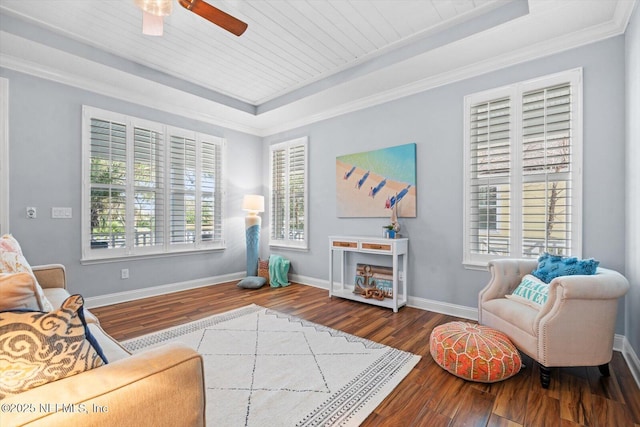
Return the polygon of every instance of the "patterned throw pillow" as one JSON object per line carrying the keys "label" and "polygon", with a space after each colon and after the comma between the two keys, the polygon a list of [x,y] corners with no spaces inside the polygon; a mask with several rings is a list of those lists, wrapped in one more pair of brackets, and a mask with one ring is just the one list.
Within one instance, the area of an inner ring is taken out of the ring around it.
{"label": "patterned throw pillow", "polygon": [[[20,245],[12,235],[7,234],[0,237],[0,273],[14,273],[25,272],[33,275],[33,271],[23,255]],[[43,291],[34,276],[34,280],[36,287],[36,296],[40,305],[39,309],[43,311],[51,311],[54,309],[52,305],[45,296]]]}
{"label": "patterned throw pillow", "polygon": [[72,295],[64,301],[60,309],[48,313],[29,311],[16,311],[0,312],[0,387],[0,399],[67,377],[104,365],[107,361],[99,345],[87,328],[83,313],[84,299],[79,295]]}
{"label": "patterned throw pillow", "polygon": [[536,308],[541,307],[548,300],[549,285],[532,275],[525,275],[517,288],[515,289],[511,295],[505,295],[506,298],[521,302]]}
{"label": "patterned throw pillow", "polygon": [[266,280],[267,284],[270,280],[269,271],[269,257],[265,260],[258,259],[258,277],[262,277]]}
{"label": "patterned throw pillow", "polygon": [[531,273],[544,282],[549,283],[556,277],[572,275],[594,275],[600,262],[593,259],[580,260],[575,257],[562,257],[545,253],[538,258],[538,268]]}

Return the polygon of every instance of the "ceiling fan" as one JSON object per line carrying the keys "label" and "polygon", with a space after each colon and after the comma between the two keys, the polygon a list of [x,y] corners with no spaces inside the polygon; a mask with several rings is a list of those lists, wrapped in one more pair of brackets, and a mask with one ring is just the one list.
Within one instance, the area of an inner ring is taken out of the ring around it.
{"label": "ceiling fan", "polygon": [[[202,0],[178,0],[179,4],[186,9],[194,13],[228,31],[237,36],[242,35],[246,29],[248,25],[244,22],[234,17]],[[133,0],[136,5],[143,11],[143,33],[149,35],[162,35],[163,29],[163,17],[171,14],[173,6],[173,0]]]}

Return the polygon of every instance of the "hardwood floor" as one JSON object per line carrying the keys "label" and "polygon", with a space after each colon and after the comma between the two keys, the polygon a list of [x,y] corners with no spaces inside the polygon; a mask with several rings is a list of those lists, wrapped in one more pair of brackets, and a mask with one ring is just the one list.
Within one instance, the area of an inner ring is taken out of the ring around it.
{"label": "hardwood floor", "polygon": [[640,392],[625,361],[619,352],[614,352],[610,377],[602,377],[596,367],[553,369],[550,389],[545,390],[540,387],[538,366],[524,355],[525,368],[517,375],[503,382],[488,384],[468,382],[447,373],[435,363],[429,353],[429,335],[436,326],[458,318],[407,307],[395,314],[390,310],[337,298],[329,298],[327,290],[296,284],[284,288],[238,289],[234,282],[91,309],[100,320],[102,327],[117,340],[127,339],[254,303],[423,356],[417,366],[368,418],[362,426],[586,426],[603,427],[640,426]]}

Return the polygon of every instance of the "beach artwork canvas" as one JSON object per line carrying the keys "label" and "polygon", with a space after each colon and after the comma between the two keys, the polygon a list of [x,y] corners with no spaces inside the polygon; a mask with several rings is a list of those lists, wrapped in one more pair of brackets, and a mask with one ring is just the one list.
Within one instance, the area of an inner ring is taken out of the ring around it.
{"label": "beach artwork canvas", "polygon": [[336,158],[336,175],[337,217],[390,217],[392,208],[396,207],[398,217],[416,217],[416,143],[412,143],[382,149],[340,156]]}

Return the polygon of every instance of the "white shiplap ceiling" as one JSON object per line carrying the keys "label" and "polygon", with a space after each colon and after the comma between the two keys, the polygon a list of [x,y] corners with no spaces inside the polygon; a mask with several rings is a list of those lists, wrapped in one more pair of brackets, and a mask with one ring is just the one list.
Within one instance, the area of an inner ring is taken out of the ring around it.
{"label": "white shiplap ceiling", "polygon": [[352,66],[430,31],[464,20],[512,0],[299,0],[208,0],[212,4],[248,23],[248,30],[240,37],[236,37],[181,7],[176,3],[172,14],[165,19],[164,35],[160,37],[146,36],[141,33],[142,12],[129,0],[1,0],[2,10],[25,18],[56,32],[100,49],[251,104],[257,105]]}
{"label": "white shiplap ceiling", "polygon": [[0,0],[0,66],[24,71],[138,102],[155,98],[151,106],[176,112],[180,103],[184,114],[224,126],[263,135],[381,102],[461,78],[549,54],[622,33],[636,0],[208,0],[211,4],[248,23],[248,30],[239,38],[175,4],[173,12],[165,21],[163,37],[144,36],[141,31],[142,13],[131,0]]}

